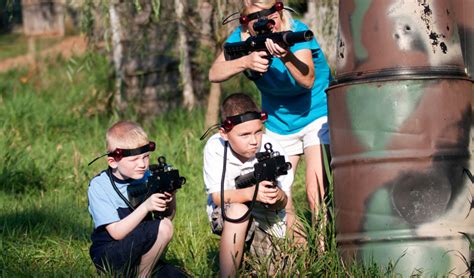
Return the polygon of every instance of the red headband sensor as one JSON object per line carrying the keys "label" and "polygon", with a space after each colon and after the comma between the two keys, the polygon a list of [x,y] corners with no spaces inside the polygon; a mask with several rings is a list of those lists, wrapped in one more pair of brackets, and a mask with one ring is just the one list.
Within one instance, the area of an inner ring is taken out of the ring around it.
{"label": "red headband sensor", "polygon": [[261,18],[266,17],[273,13],[278,11],[278,12],[284,9],[284,5],[283,2],[276,2],[270,9],[266,9],[246,15],[240,15],[239,19],[239,23],[242,25],[247,25],[250,21]]}
{"label": "red headband sensor", "polygon": [[156,146],[155,142],[151,141],[149,143],[143,146],[133,149],[127,149],[117,148],[113,151],[106,154],[108,155],[106,156],[113,157],[115,161],[119,162],[122,158],[141,154],[148,152],[152,152],[155,150]]}
{"label": "red headband sensor", "polygon": [[119,162],[122,158],[141,154],[148,152],[152,152],[155,150],[156,146],[155,142],[151,141],[149,143],[143,146],[137,148],[131,149],[127,149],[117,148],[113,151],[109,152],[98,157],[91,161],[88,165],[90,165],[97,160],[102,157],[105,156],[113,157],[115,161]]}
{"label": "red headband sensor", "polygon": [[213,130],[217,128],[222,128],[226,132],[230,132],[233,128],[235,126],[241,123],[252,120],[259,119],[263,122],[267,121],[268,116],[266,112],[262,112],[250,111],[238,115],[227,117],[222,123],[213,125],[208,128],[200,138],[200,140],[202,140],[206,138],[209,133]]}
{"label": "red headband sensor", "polygon": [[222,21],[222,25],[224,25],[235,20],[239,20],[240,24],[243,25],[247,25],[250,21],[264,17],[266,17],[273,13],[277,11],[281,11],[284,9],[288,10],[292,12],[296,12],[294,10],[288,7],[284,7],[284,6],[283,2],[277,1],[271,8],[262,10],[258,12],[252,13],[247,15],[243,15],[238,12],[235,12],[225,17]]}
{"label": "red headband sensor", "polygon": [[230,132],[233,128],[235,126],[241,123],[252,120],[259,119],[263,122],[267,121],[268,116],[266,112],[260,112],[253,111],[249,112],[246,112],[242,114],[237,115],[228,117],[221,123],[220,127],[224,129],[225,132]]}

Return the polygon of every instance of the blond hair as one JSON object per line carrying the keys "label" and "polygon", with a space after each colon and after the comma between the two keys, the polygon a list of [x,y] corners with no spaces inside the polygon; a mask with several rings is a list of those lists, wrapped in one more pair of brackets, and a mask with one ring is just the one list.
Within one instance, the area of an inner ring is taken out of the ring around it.
{"label": "blond hair", "polygon": [[[248,10],[250,6],[255,6],[262,9],[269,9],[278,1],[276,0],[243,0],[242,3],[241,15],[247,15],[249,14]],[[285,9],[284,8],[281,12],[281,16],[282,24],[280,32],[281,31],[291,31],[293,26],[293,19],[289,11]]]}
{"label": "blond hair", "polygon": [[129,149],[137,148],[147,144],[149,141],[147,135],[141,126],[134,122],[128,121],[119,121],[111,126],[107,131],[106,136],[106,146],[108,152],[114,151],[116,148]]}

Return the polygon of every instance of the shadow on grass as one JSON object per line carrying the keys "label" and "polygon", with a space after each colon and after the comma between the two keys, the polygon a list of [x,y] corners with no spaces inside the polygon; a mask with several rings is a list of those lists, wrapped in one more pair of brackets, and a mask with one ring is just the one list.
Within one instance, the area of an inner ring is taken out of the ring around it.
{"label": "shadow on grass", "polygon": [[[26,151],[18,149],[10,149],[3,155],[4,159],[0,172],[0,190],[7,194],[21,194],[30,191],[37,191],[44,190],[46,186],[45,175],[37,166],[35,162]],[[6,144],[7,146],[12,144],[11,140],[7,140]]]}
{"label": "shadow on grass", "polygon": [[210,270],[214,273],[219,273],[219,248],[215,248],[217,249],[209,249],[207,253],[207,260],[209,261],[209,265],[213,268]]}
{"label": "shadow on grass", "polygon": [[0,232],[3,238],[7,236],[23,235],[24,234],[32,235],[36,237],[49,236],[54,236],[77,240],[88,240],[92,228],[87,226],[77,220],[77,212],[74,211],[74,208],[64,206],[64,207],[29,209],[12,212],[8,214],[5,213],[0,216]]}

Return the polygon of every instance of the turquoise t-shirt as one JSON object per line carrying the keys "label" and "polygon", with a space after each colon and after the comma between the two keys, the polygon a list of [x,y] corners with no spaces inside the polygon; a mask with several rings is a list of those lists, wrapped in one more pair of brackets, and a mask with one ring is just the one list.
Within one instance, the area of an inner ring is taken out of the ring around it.
{"label": "turquoise t-shirt", "polygon": [[[268,119],[266,123],[266,128],[273,132],[284,135],[296,133],[310,123],[323,116],[327,116],[327,102],[325,90],[332,79],[329,67],[322,51],[315,38],[310,41],[297,43],[289,49],[293,53],[303,49],[311,49],[315,70],[315,80],[312,89],[306,89],[297,84],[295,80],[279,58],[273,58],[271,65],[268,70],[262,77],[254,82],[261,93],[262,97],[262,110],[268,113]],[[239,27],[228,37],[227,42],[241,42],[241,28]],[[294,20],[292,31],[304,31],[310,29],[299,20]]]}

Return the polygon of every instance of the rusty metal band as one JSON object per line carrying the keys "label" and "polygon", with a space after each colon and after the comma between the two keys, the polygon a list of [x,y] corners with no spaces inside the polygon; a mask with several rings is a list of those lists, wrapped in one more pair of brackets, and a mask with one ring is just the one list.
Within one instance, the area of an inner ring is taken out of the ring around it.
{"label": "rusty metal band", "polygon": [[348,74],[339,75],[335,80],[331,82],[330,86],[340,85],[349,83],[351,84],[356,83],[379,82],[377,81],[403,80],[436,79],[460,79],[467,80],[474,82],[463,70],[458,67],[439,67],[435,68],[431,67],[427,68],[423,67],[409,68],[391,68],[374,71],[358,72],[352,72]]}

